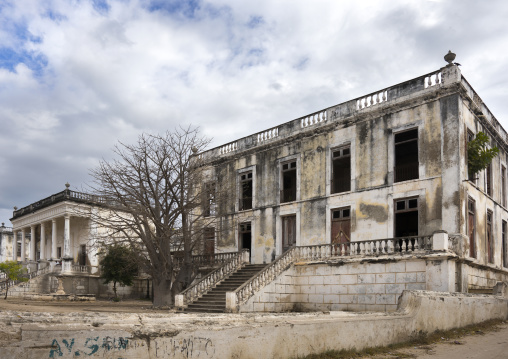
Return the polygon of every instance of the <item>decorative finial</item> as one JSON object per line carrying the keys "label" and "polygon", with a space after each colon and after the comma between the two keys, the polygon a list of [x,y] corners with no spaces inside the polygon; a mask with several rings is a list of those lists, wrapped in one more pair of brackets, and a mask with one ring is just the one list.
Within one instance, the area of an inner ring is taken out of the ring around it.
{"label": "decorative finial", "polygon": [[451,65],[454,60],[456,56],[456,54],[451,52],[451,50],[449,50],[449,52],[444,56],[444,60],[448,62],[449,65]]}
{"label": "decorative finial", "polygon": [[194,145],[191,149],[194,155],[195,154],[199,151],[198,150]]}
{"label": "decorative finial", "polygon": [[5,227],[5,223],[3,222],[2,221],[2,226],[0,227],[4,228]]}
{"label": "decorative finial", "polygon": [[67,182],[65,185],[66,188],[68,189],[70,186],[71,185]]}
{"label": "decorative finial", "polygon": [[17,206],[14,206],[14,207],[15,212],[18,208]]}

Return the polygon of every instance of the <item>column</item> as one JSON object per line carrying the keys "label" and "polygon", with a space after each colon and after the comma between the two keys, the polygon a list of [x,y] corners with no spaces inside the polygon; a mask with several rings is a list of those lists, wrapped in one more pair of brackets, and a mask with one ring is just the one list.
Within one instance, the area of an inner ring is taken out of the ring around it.
{"label": "column", "polygon": [[52,222],[52,242],[51,255],[51,259],[56,260],[57,258],[57,226],[56,219],[53,219]]}
{"label": "column", "polygon": [[12,259],[13,261],[17,261],[17,237],[18,231],[13,231],[13,236],[12,251],[13,249]]}
{"label": "column", "polygon": [[37,226],[34,225],[30,226],[31,230],[30,244],[29,259],[31,261],[35,261],[36,259],[36,227]]}
{"label": "column", "polygon": [[65,214],[64,219],[64,251],[62,261],[62,273],[66,272],[69,273],[72,271],[72,261],[70,243],[70,216]]}
{"label": "column", "polygon": [[21,233],[21,262],[25,262],[25,255],[26,251],[25,246],[25,230],[26,229],[22,228]]}
{"label": "column", "polygon": [[45,261],[46,259],[46,248],[45,229],[45,224],[44,222],[40,224],[41,228],[40,245],[40,250],[41,254],[40,255],[40,259],[41,261]]}

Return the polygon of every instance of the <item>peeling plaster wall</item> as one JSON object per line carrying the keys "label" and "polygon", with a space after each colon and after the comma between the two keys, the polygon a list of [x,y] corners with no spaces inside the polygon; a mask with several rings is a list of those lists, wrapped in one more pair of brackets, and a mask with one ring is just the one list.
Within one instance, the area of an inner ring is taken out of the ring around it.
{"label": "peeling plaster wall", "polygon": [[492,319],[508,319],[508,307],[506,298],[489,296],[416,291],[405,291],[399,301],[399,310],[393,314],[360,314],[339,312],[304,314],[247,315],[137,314],[77,313],[73,314],[0,312],[0,349],[3,356],[11,358],[72,358],[76,357],[105,358],[241,358],[245,359],[264,358],[294,358],[331,349],[335,350],[381,346],[406,341],[414,335],[459,327]]}

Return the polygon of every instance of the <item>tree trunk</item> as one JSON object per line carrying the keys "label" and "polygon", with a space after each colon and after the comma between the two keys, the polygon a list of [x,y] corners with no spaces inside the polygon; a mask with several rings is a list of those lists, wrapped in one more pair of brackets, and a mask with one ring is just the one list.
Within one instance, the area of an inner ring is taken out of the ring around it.
{"label": "tree trunk", "polygon": [[154,296],[153,297],[153,304],[155,307],[166,306],[173,306],[173,297],[171,291],[171,281],[164,279],[154,279],[152,283]]}
{"label": "tree trunk", "polygon": [[8,282],[9,279],[7,279],[6,284],[6,291],[4,299],[5,300],[7,299],[8,291],[9,287]]}
{"label": "tree trunk", "polygon": [[114,297],[116,300],[117,296],[116,281],[114,281],[113,289],[114,291]]}

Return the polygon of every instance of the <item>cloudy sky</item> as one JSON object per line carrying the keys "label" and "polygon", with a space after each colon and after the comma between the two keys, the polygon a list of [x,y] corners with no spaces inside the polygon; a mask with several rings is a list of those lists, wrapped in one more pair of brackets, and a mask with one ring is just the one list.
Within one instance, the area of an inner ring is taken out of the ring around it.
{"label": "cloudy sky", "polygon": [[89,170],[97,165],[99,159],[111,157],[111,149],[117,141],[133,143],[142,132],[160,133],[179,125],[199,126],[204,136],[212,137],[215,146],[438,69],[445,65],[443,57],[449,49],[455,52],[463,74],[477,91],[500,122],[508,129],[508,4],[505,0],[471,1],[436,0],[432,1],[264,0],[189,0],[0,0],[0,221],[9,225],[13,206],[22,207],[64,189],[65,182],[78,191],[90,181]]}

